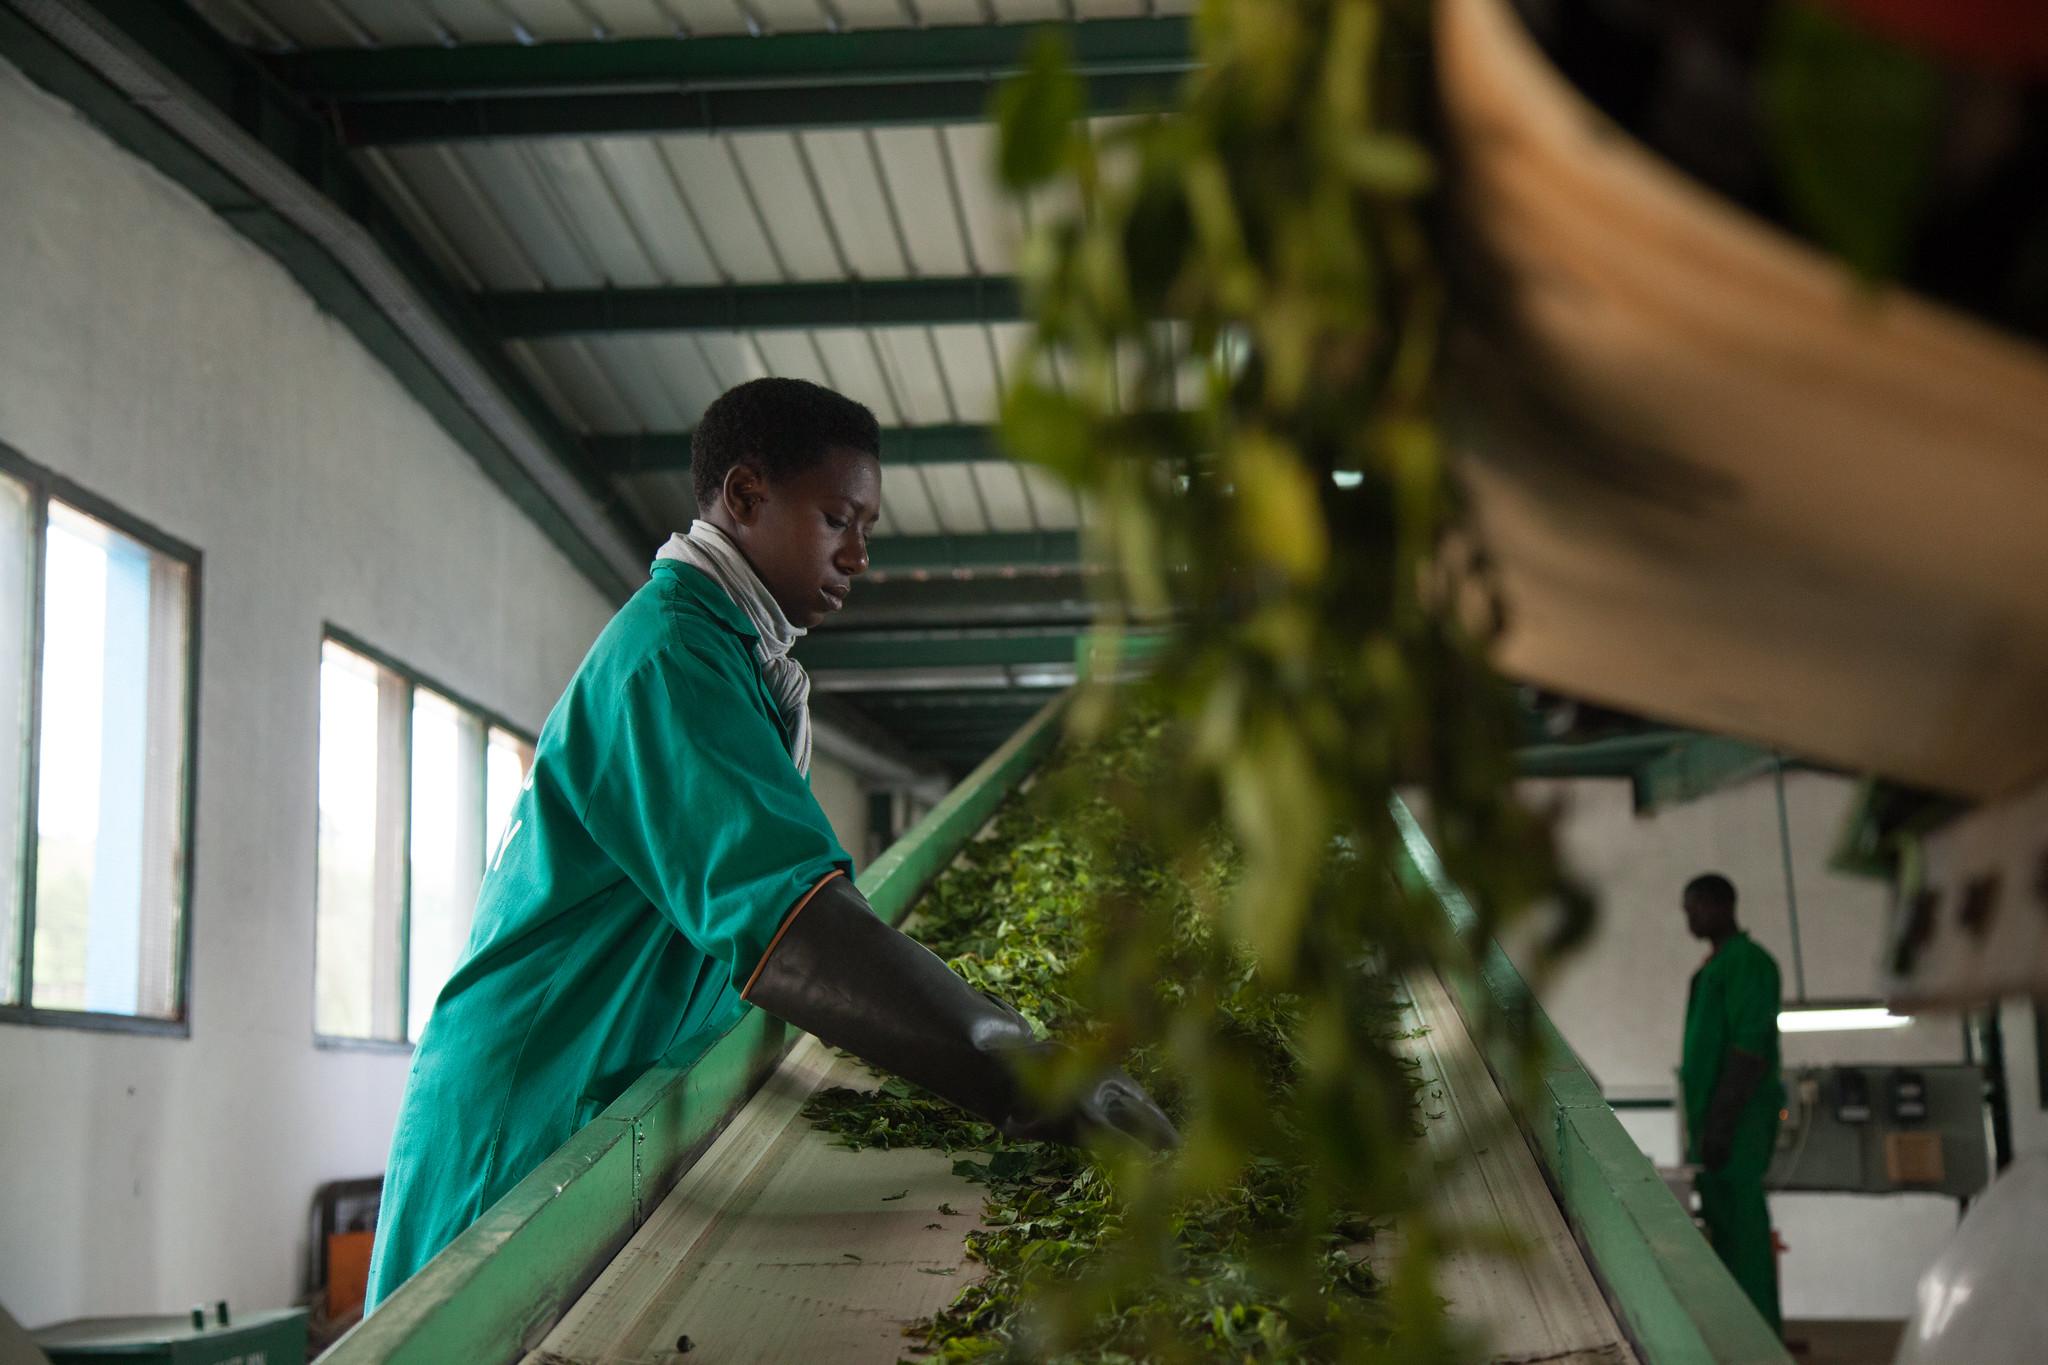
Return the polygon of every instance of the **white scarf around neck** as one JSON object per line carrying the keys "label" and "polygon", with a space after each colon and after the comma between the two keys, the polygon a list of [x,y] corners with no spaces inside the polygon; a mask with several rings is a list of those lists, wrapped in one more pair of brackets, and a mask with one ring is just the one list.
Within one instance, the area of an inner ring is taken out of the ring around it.
{"label": "white scarf around neck", "polygon": [[789,654],[795,642],[807,632],[793,625],[734,541],[726,533],[702,519],[695,519],[686,533],[674,533],[658,552],[657,559],[678,560],[704,572],[723,589],[757,632],[756,654],[767,686],[782,714],[791,758],[800,773],[808,777],[812,754],[812,726],[808,705],[811,686],[806,670]]}

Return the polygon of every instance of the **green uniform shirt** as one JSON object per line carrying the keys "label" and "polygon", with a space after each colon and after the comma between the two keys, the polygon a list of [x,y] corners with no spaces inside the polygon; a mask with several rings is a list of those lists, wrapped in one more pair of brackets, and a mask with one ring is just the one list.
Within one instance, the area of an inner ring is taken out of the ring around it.
{"label": "green uniform shirt", "polygon": [[[1740,930],[1723,942],[1692,978],[1686,1015],[1680,1072],[1690,1149],[1688,1160],[1699,1160],[1698,1144],[1728,1048],[1735,1047],[1766,1060],[1766,1073],[1749,1098],[1736,1124],[1737,1160],[1758,1163],[1757,1176],[1768,1161],[1770,1137],[1785,1097],[1781,1082],[1777,1016],[1780,1005],[1780,974],[1773,957]],[[1763,1135],[1760,1151],[1755,1137]]]}
{"label": "green uniform shirt", "polygon": [[739,998],[786,913],[818,881],[851,865],[788,751],[783,726],[754,657],[755,632],[721,588],[699,570],[664,559],[598,638],[541,730],[529,776],[482,883],[467,953],[444,987],[414,1055],[389,1158],[367,1297],[374,1307],[657,1061],[686,1066],[735,1024],[749,1007]]}

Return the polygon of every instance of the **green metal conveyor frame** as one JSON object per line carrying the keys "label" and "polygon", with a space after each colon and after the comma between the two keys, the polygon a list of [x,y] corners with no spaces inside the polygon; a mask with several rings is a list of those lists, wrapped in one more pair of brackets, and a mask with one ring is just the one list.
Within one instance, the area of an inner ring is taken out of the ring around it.
{"label": "green metal conveyor frame", "polygon": [[[515,1361],[532,1349],[649,1218],[671,1188],[782,1061],[800,1035],[757,1009],[696,1059],[672,1058],[651,1070],[321,1358],[324,1365]],[[1505,1094],[1537,1097],[1517,1115],[1559,1207],[1642,1361],[1657,1365],[1784,1365],[1789,1359],[1600,1096],[1595,1084],[1541,1010],[1531,1007],[1541,1074],[1527,1078],[1511,1048],[1491,1047],[1485,1059]],[[1050,702],[857,880],[878,913],[896,923],[1054,745],[1066,699]],[[1396,807],[1408,848],[1407,885],[1438,900],[1454,929],[1470,926],[1471,913],[1406,807]],[[1527,989],[1504,953],[1491,944],[1476,972],[1443,979],[1467,1019],[1488,995],[1505,1002],[1527,998]]]}

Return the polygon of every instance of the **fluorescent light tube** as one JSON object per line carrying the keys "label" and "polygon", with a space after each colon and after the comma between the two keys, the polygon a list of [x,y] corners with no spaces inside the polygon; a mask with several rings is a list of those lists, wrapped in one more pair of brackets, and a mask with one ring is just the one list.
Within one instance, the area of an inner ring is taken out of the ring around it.
{"label": "fluorescent light tube", "polygon": [[1890,1029],[1904,1027],[1912,1022],[1912,1016],[1893,1014],[1884,1006],[1861,1007],[1797,1007],[1779,1012],[1777,1023],[1781,1033],[1798,1033]]}

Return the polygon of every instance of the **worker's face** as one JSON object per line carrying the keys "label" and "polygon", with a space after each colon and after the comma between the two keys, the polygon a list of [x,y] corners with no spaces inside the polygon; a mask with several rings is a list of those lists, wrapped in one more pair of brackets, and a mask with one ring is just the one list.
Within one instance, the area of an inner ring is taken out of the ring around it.
{"label": "worker's face", "polygon": [[808,629],[844,604],[853,579],[868,568],[867,540],[880,511],[880,467],[875,455],[840,447],[801,473],[773,483],[749,466],[740,464],[729,471],[722,497],[730,528],[746,556],[792,624]]}
{"label": "worker's face", "polygon": [[1684,895],[1682,903],[1688,929],[1692,936],[1705,940],[1711,940],[1721,931],[1724,921],[1732,917],[1727,911],[1697,893]]}

